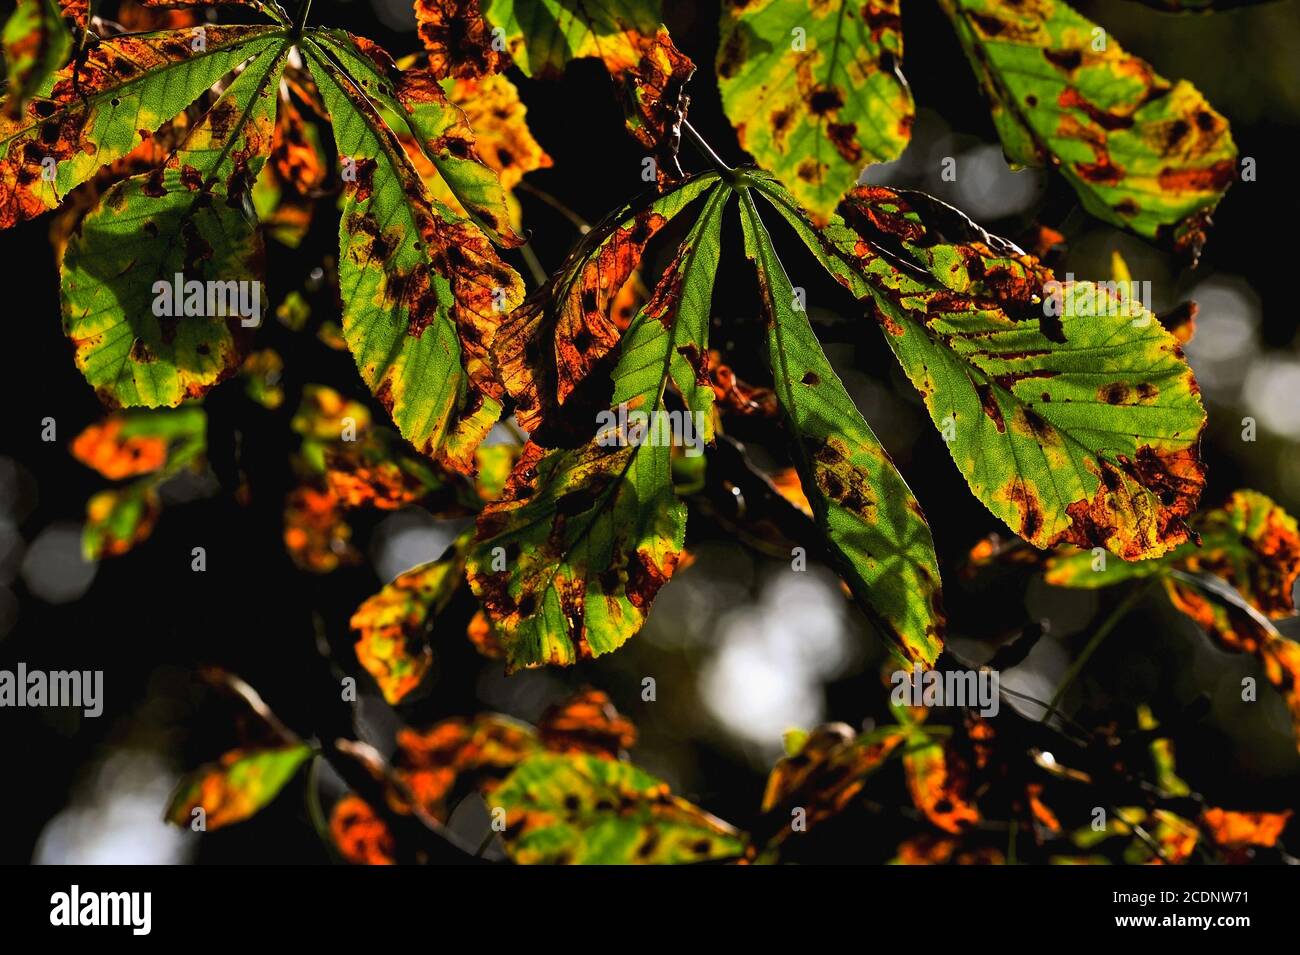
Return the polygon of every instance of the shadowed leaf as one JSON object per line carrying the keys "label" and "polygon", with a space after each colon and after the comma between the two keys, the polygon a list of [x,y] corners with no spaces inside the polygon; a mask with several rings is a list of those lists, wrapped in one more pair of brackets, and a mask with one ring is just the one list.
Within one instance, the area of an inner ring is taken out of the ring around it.
{"label": "shadowed leaf", "polygon": [[4,114],[10,120],[18,119],[27,101],[66,60],[71,48],[71,38],[55,0],[17,0],[15,10],[5,22],[0,38],[4,61],[6,87]]}
{"label": "shadowed leaf", "polygon": [[568,60],[586,57],[600,58],[611,74],[634,67],[640,58],[644,39],[655,35],[661,21],[660,0],[604,0],[598,3],[575,3],[570,0],[480,0],[483,17],[490,26],[503,30],[506,47],[515,64],[529,77],[555,77],[562,74]]}

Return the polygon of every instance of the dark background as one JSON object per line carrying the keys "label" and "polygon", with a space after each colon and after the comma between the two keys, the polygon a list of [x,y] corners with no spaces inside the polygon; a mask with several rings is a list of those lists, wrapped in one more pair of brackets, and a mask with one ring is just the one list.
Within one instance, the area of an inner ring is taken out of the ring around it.
{"label": "dark background", "polygon": [[[151,538],[126,556],[102,561],[82,598],[53,605],[31,594],[22,569],[32,544],[51,527],[81,523],[86,499],[106,483],[71,457],[66,445],[103,411],[75,367],[59,322],[58,279],[44,217],[0,235],[7,291],[0,461],[7,518],[0,582],[0,667],[104,669],[106,709],[95,721],[61,710],[0,710],[0,766],[5,767],[0,862],[31,861],[43,830],[59,815],[71,836],[47,842],[43,860],[123,859],[276,862],[327,860],[304,809],[301,778],[257,818],[203,838],[160,834],[157,821],[170,780],[236,744],[234,709],[192,678],[196,665],[213,662],[241,675],[303,737],[349,734],[351,716],[338,700],[339,667],[357,672],[345,623],[356,606],[383,583],[368,563],[318,577],[296,571],[282,545],[282,500],[292,483],[289,421],[305,382],[323,382],[373,405],[349,357],[274,321],[263,323],[257,343],[284,356],[286,400],[276,412],[257,407],[232,380],[208,397],[210,461],[222,489],[212,497],[166,508]],[[462,636],[472,607],[464,592],[435,627],[436,673],[425,695],[400,715],[414,726],[448,715],[500,708],[530,720],[568,689],[588,682],[606,690],[643,732],[635,758],[689,797],[743,828],[757,809],[772,743],[760,745],[704,697],[724,685],[763,700],[760,675],[701,678],[726,663],[710,636],[774,609],[764,600],[783,565],[745,551],[722,525],[693,515],[688,534],[699,561],[664,590],[646,631],[613,656],[566,671],[500,676],[500,665],[479,658]],[[1012,238],[1024,233],[1035,213],[1069,237],[1079,277],[1101,278],[1110,247],[1124,247],[1139,280],[1148,266],[1166,307],[1208,276],[1233,276],[1257,297],[1258,336],[1245,362],[1295,358],[1294,224],[1300,217],[1293,170],[1300,103],[1300,2],[1287,2],[1214,16],[1171,17],[1122,0],[1082,3],[1079,8],[1165,75],[1191,80],[1230,121],[1241,154],[1257,158],[1259,181],[1234,185],[1220,209],[1200,266],[1194,274],[1081,215],[1070,189],[1053,177],[1027,212],[982,223]],[[996,591],[967,592],[955,569],[976,539],[1002,527],[969,492],[877,332],[786,236],[774,230],[795,284],[805,285],[827,349],[845,376],[927,513],[943,565],[949,615],[956,638],[1006,638],[1032,620],[1049,622],[1054,650],[1029,661],[1054,680],[1113,600],[1008,582]],[[1255,664],[1211,649],[1199,631],[1151,600],[1110,637],[1076,688],[1082,711],[1130,719],[1136,702],[1173,715],[1203,692],[1215,701],[1211,715],[1176,738],[1180,774],[1214,803],[1235,808],[1296,807],[1300,771],[1285,709],[1261,679],[1261,703],[1245,716],[1230,692]],[[592,222],[640,190],[641,149],[623,132],[621,112],[600,63],[580,60],[556,83],[516,80],[529,110],[529,125],[555,163],[528,179]],[[905,72],[918,102],[956,146],[997,142],[987,111],[951,28],[932,0],[904,0]],[[1241,393],[1207,389],[1208,505],[1242,485],[1258,488],[1300,513],[1295,442],[1265,429],[1254,446],[1240,441]],[[879,648],[857,612],[839,607],[843,664],[820,671],[814,691],[821,717],[851,723],[883,715]],[[717,4],[669,3],[665,18],[676,42],[701,68],[691,86],[691,121],[725,159],[744,160],[720,105],[711,67],[717,40]],[[716,338],[735,367],[760,382],[763,341],[754,325],[756,299],[733,220],[715,293]],[[315,1],[311,20],[370,36],[398,56],[418,47],[402,5]],[[268,283],[275,304],[336,249],[336,217],[326,208],[298,251],[270,244]],[[576,237],[571,223],[522,192],[525,223],[543,265],[554,270]],[[364,733],[390,730],[396,718],[372,697],[362,708]],[[932,184],[938,173],[918,160],[900,174],[908,185]],[[814,635],[796,615],[782,624],[788,639],[818,645]],[[313,294],[314,322],[338,316],[328,291]],[[361,518],[354,537],[365,552],[379,517]],[[644,704],[638,691],[643,675],[656,676],[659,700]],[[190,572],[190,549],[207,548],[208,572]],[[39,440],[44,417],[57,420],[58,442]],[[232,497],[241,473],[250,485],[247,505]],[[704,169],[702,157],[683,144],[685,167]],[[894,827],[886,822],[881,849],[887,859]]]}

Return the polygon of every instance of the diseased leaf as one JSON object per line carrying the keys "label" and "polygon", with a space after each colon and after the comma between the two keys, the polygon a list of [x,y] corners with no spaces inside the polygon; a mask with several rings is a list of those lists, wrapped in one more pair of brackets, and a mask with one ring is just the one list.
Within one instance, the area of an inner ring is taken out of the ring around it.
{"label": "diseased leaf", "polygon": [[599,690],[585,689],[561,703],[550,707],[538,723],[537,728],[543,747],[554,752],[583,752],[618,760],[623,750],[633,747],[637,738],[637,732],[633,723],[618,713],[607,694]]}
{"label": "diseased leaf", "polygon": [[55,0],[17,0],[15,9],[6,21],[0,34],[0,45],[3,49],[6,89],[4,113],[8,120],[18,120],[27,101],[66,60],[71,48],[71,38]]}
{"label": "diseased leaf", "polygon": [[429,627],[462,583],[464,571],[464,547],[468,542],[467,535],[452,544],[443,558],[420,565],[399,575],[379,592],[364,601],[351,618],[350,627],[357,634],[356,651],[359,662],[375,679],[388,703],[397,704],[419,685],[432,664],[433,657],[428,638]]}
{"label": "diseased leaf", "polygon": [[88,500],[81,542],[82,557],[88,561],[122,555],[150,536],[161,512],[161,503],[153,482],[141,481],[120,489],[105,490],[94,495]]}
{"label": "diseased leaf", "polygon": [[537,753],[524,760],[499,787],[492,790],[491,801],[506,810],[505,845],[512,859],[519,864],[663,864],[701,862],[740,856],[746,845],[741,833],[695,806],[670,794],[667,784],[628,764],[588,754]]}
{"label": "diseased leaf", "polygon": [[840,572],[859,601],[877,618],[896,651],[907,660],[934,664],[942,647],[943,616],[938,565],[929,528],[912,493],[856,407],[822,351],[748,191],[742,195],[742,214],[747,255],[755,263],[767,321],[769,352],[775,390],[796,449],[795,459],[801,483]]}
{"label": "diseased leaf", "polygon": [[503,716],[485,715],[472,721],[456,718],[442,721],[424,732],[406,728],[397,733],[396,774],[422,809],[434,818],[446,822],[454,797],[477,788],[488,788],[505,776],[526,756],[539,749],[536,733],[527,725]]}
{"label": "diseased leaf", "polygon": [[206,448],[206,415],[199,406],[189,406],[173,410],[118,412],[83,430],[72,442],[70,450],[75,458],[110,480],[138,477],[132,484],[97,493],[88,500],[82,538],[82,553],[87,561],[122,555],[149,537],[162,511],[158,488],[180,470],[201,465]]}
{"label": "diseased leaf", "polygon": [[414,7],[419,38],[428,52],[429,70],[437,78],[473,79],[493,74],[509,65],[509,55],[494,42],[496,38],[480,12],[480,0],[415,0]]}
{"label": "diseased leaf", "polygon": [[502,261],[478,229],[432,199],[373,102],[393,102],[380,90],[385,81],[361,74],[362,88],[341,73],[333,60],[340,57],[354,71],[374,46],[321,36],[306,42],[308,63],[332,119],[336,144],[346,170],[341,220],[339,277],[344,334],[364,380],[391,413],[402,434],[425,454],[438,455],[447,466],[462,473],[472,470],[474,449],[500,413],[496,386],[483,362],[500,317],[521,301],[523,290],[518,275]]}
{"label": "diseased leaf", "polygon": [[1098,218],[1189,254],[1195,260],[1204,242],[1211,212],[1236,176],[1236,149],[1226,122],[1186,80],[1171,84],[1142,60],[1125,52],[1115,40],[1060,0],[1033,0],[1015,5],[1005,0],[941,0],[959,35],[987,95],[1006,154],[1013,163],[1035,166],[1050,164],[1059,169],[1078,194],[1085,208]]}
{"label": "diseased leaf", "polygon": [[685,118],[689,99],[683,90],[695,71],[695,64],[674,45],[666,29],[661,27],[653,39],[645,42],[642,55],[636,67],[616,74],[614,79],[624,98],[628,129],[641,145],[652,152],[656,161],[656,176],[661,188],[685,177],[677,158],[681,135],[681,125]]}
{"label": "diseased leaf", "polygon": [[[713,392],[696,367],[705,351],[713,284],[719,253],[720,216],[731,192],[722,184],[710,190],[699,217],[649,301],[626,334],[613,375],[612,409],[597,436],[578,448],[548,451],[529,441],[499,501],[488,504],[478,519],[478,543],[468,562],[469,582],[497,627],[510,669],[547,664],[566,665],[615,650],[641,628],[653,597],[673,573],[684,539],[685,507],[677,498],[671,481],[671,440],[656,432],[671,420],[662,416],[664,390],[670,379],[680,390],[694,421],[708,422]],[[636,425],[634,413],[654,431]]]}
{"label": "diseased leaf", "polygon": [[328,573],[340,566],[358,563],[362,557],[350,542],[351,529],[344,519],[340,503],[332,492],[308,486],[302,486],[293,490],[285,501],[283,542],[291,558],[300,569],[315,573]]}
{"label": "diseased leaf", "polygon": [[769,775],[762,801],[762,809],[773,821],[772,841],[781,842],[793,833],[790,824],[792,810],[797,807],[805,810],[804,823],[809,828],[843,812],[860,793],[868,780],[907,736],[899,727],[888,727],[859,736],[844,723],[832,723],[815,729],[803,739],[795,751],[778,761]]}
{"label": "diseased leaf", "polygon": [[960,769],[960,764],[953,760],[940,742],[930,741],[921,745],[910,745],[902,757],[908,788],[914,804],[929,821],[941,829],[956,834],[964,831],[980,821],[979,811],[969,800],[966,793],[969,783],[967,776]]}
{"label": "diseased leaf", "polygon": [[206,831],[210,831],[247,819],[271,802],[304,762],[313,756],[312,748],[303,743],[279,748],[251,751],[238,749],[228,752],[216,763],[206,765],[188,775],[179,783],[166,811],[166,821],[188,828],[194,820],[193,811],[200,808],[204,811]]}
{"label": "diseased leaf", "polygon": [[1300,574],[1300,531],[1295,520],[1266,495],[1250,490],[1235,491],[1224,506],[1197,516],[1191,524],[1199,539],[1186,542],[1158,559],[1130,563],[1110,557],[1101,560],[1092,552],[1063,547],[1045,561],[1045,580],[1057,586],[1091,589],[1149,577],[1160,577],[1173,606],[1203,627],[1225,649],[1253,654],[1260,662],[1269,681],[1286,698],[1300,747],[1300,645],[1279,633],[1272,620],[1295,616],[1294,589]]}
{"label": "diseased leaf", "polygon": [[1225,810],[1220,808],[1207,808],[1202,812],[1201,822],[1208,830],[1214,841],[1225,848],[1238,849],[1248,846],[1263,846],[1268,847],[1276,845],[1292,814],[1292,810],[1277,812],[1241,812]]}
{"label": "diseased leaf", "polygon": [[634,67],[640,58],[644,39],[655,35],[661,21],[660,0],[603,0],[599,3],[574,3],[570,0],[480,0],[483,17],[490,26],[503,30],[506,47],[513,61],[527,77],[552,78],[562,74],[569,59],[598,57],[612,74]]}
{"label": "diseased leaf", "polygon": [[350,863],[358,865],[395,865],[395,842],[388,828],[364,799],[350,793],[340,798],[332,808],[330,819],[330,834],[341,856]]}
{"label": "diseased leaf", "polygon": [[1250,653],[1258,659],[1268,680],[1285,699],[1291,714],[1296,745],[1300,750],[1300,644],[1280,634],[1267,617],[1225,584],[1219,588],[1189,583],[1172,575],[1164,580],[1166,591],[1174,607],[1200,625],[1223,647],[1233,651]]}
{"label": "diseased leaf", "polygon": [[[475,138],[475,148],[483,163],[496,172],[506,196],[512,226],[518,231],[520,224],[520,213],[512,192],[527,172],[552,167],[552,159],[535,139],[526,122],[527,109],[519,98],[518,89],[503,75],[495,74],[476,79],[456,79],[447,90],[447,99],[463,111]],[[455,199],[449,189],[444,189],[445,195],[434,188],[434,196],[451,205]]]}
{"label": "diseased leaf", "polygon": [[[224,76],[252,56],[264,54],[284,43],[285,31],[263,26],[205,26],[203,50],[194,49],[189,31],[113,37],[89,46],[85,56],[64,67],[47,82],[16,120],[0,117],[0,228],[6,228],[57,206],[72,188],[89,179],[99,168],[127,155],[139,145],[141,132],[150,133],[185,109]],[[46,170],[52,170],[53,179],[46,179]]]}
{"label": "diseased leaf", "polygon": [[903,44],[899,0],[869,0],[864,4],[794,0],[731,1],[723,4],[717,68],[724,109],[736,129],[740,145],[784,183],[817,223],[824,223],[846,191],[855,184],[864,165],[896,159],[908,143],[915,111],[911,93],[900,71]]}
{"label": "diseased leaf", "polygon": [[1046,559],[1045,580],[1052,585],[1088,589],[1109,586],[1128,580],[1166,574],[1171,569],[1212,573],[1235,587],[1254,607],[1273,618],[1294,614],[1293,590],[1300,573],[1300,533],[1295,520],[1266,495],[1247,489],[1234,492],[1224,506],[1199,514],[1191,523],[1200,540],[1185,542],[1158,560],[1128,562],[1111,558],[1100,562],[1092,552],[1061,547]]}
{"label": "diseased leaf", "polygon": [[283,39],[256,43],[256,56],[224,91],[163,166],[114,185],[69,242],[62,268],[63,327],[75,345],[77,365],[102,399],[111,405],[175,406],[187,398],[197,397],[239,369],[248,328],[261,323],[263,250],[260,236],[242,206],[271,148],[278,85],[289,47]]}
{"label": "diseased leaf", "polygon": [[281,384],[284,366],[283,360],[277,352],[272,349],[265,349],[249,354],[241,367],[241,374],[245,380],[245,392],[250,399],[268,410],[273,410],[281,406],[284,400],[284,390]]}
{"label": "diseased leaf", "polygon": [[1194,511],[1205,479],[1197,448],[1205,420],[1198,387],[1176,341],[1136,300],[1120,296],[1115,289],[1087,282],[1057,283],[1050,271],[1008,242],[983,232],[957,211],[927,196],[876,187],[855,188],[825,231],[811,231],[782,193],[760,180],[761,187],[827,269],[858,297],[869,301],[890,344],[975,495],[1016,532],[1040,549],[1062,542],[1105,547],[1128,560],[1160,556],[1189,538],[1184,519]]}
{"label": "diseased leaf", "polygon": [[716,173],[702,173],[647,204],[630,203],[611,214],[584,236],[555,275],[502,321],[492,352],[492,363],[504,386],[516,402],[516,419],[526,432],[535,432],[550,420],[621,339],[621,333],[612,314],[619,292],[631,278],[651,237],[718,180]]}
{"label": "diseased leaf", "polygon": [[372,429],[352,440],[334,441],[324,446],[325,483],[343,507],[351,508],[367,506],[383,510],[396,510],[418,501],[444,485],[443,479],[425,459],[417,457],[404,446],[396,434],[387,429]]}

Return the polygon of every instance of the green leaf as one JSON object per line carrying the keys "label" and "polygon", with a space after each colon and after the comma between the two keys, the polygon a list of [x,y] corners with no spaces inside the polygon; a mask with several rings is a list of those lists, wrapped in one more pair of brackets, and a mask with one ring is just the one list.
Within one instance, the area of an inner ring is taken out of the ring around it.
{"label": "green leaf", "polygon": [[271,802],[304,762],[314,754],[312,748],[304,743],[279,748],[250,751],[237,749],[226,753],[219,762],[206,765],[187,775],[179,784],[169,803],[165,816],[166,820],[178,826],[190,827],[195,819],[194,810],[203,809],[206,830],[211,831],[249,818]]}
{"label": "green leaf", "polygon": [[1171,84],[1142,60],[1123,51],[1115,40],[1060,0],[1040,0],[1014,5],[1006,0],[941,0],[986,91],[1006,154],[1014,164],[1056,166],[1076,190],[1086,210],[1104,221],[1196,256],[1204,242],[1210,214],[1236,176],[1236,149],[1226,122],[1186,80]]}
{"label": "green leaf", "polygon": [[365,382],[390,412],[402,435],[420,450],[462,473],[473,470],[473,450],[500,414],[499,391],[485,365],[486,350],[502,316],[521,301],[524,289],[518,275],[498,257],[488,240],[470,221],[458,217],[431,197],[395,135],[373,104],[370,90],[340,68],[335,58],[342,45],[331,38],[305,41],[306,58],[331,118],[345,181],[341,217],[339,274],[344,336]]}
{"label": "green leaf", "polygon": [[6,86],[4,113],[9,120],[18,119],[27,101],[66,60],[71,48],[71,38],[55,0],[17,0],[16,8],[4,25],[0,40],[3,50]]}
{"label": "green leaf", "polygon": [[666,864],[699,862],[738,857],[746,850],[744,835],[690,803],[671,795],[667,784],[629,764],[594,755],[538,753],[527,757],[488,797],[491,803],[506,809],[505,844],[512,859],[519,864]]}
{"label": "green leaf", "polygon": [[507,391],[515,400],[515,415],[521,427],[530,433],[555,422],[560,409],[621,340],[620,330],[610,315],[620,290],[633,277],[649,239],[719,179],[716,173],[708,172],[693,178],[649,202],[632,202],[616,210],[591,229],[568,256],[560,270],[503,321],[492,349],[492,363]]}
{"label": "green leaf", "polygon": [[389,114],[384,117],[398,133],[407,127],[421,150],[475,224],[500,243],[514,248],[526,241],[512,229],[505,193],[497,173],[480,159],[475,150],[475,136],[462,110],[448,101],[443,89],[428,70],[410,69],[398,72],[386,53],[369,41],[338,31],[320,31],[313,35],[322,48],[328,51],[371,100]]}
{"label": "green leaf", "polygon": [[504,31],[505,44],[514,62],[526,76],[552,78],[562,74],[569,60],[585,57],[599,57],[612,74],[634,67],[640,58],[642,39],[654,36],[661,21],[660,0],[604,0],[598,3],[574,3],[570,0],[481,0],[482,17],[493,27]]}
{"label": "green leaf", "polygon": [[252,186],[270,151],[279,81],[286,63],[289,42],[279,37],[250,44],[255,57],[224,91],[161,169],[116,183],[70,241],[62,265],[63,328],[74,343],[77,365],[107,405],[172,406],[200,395],[238,369],[249,328],[260,323],[267,298],[262,287],[263,246],[246,204]]}
{"label": "green leaf", "polygon": [[871,301],[884,335],[925,404],[974,494],[1014,531],[1041,549],[1063,542],[1105,547],[1128,560],[1160,556],[1189,538],[1184,521],[1195,509],[1205,480],[1197,449],[1205,420],[1198,387],[1175,339],[1126,289],[1104,283],[1057,283],[1049,270],[1005,240],[985,233],[954,209],[924,195],[868,186],[853,191],[837,215],[822,232],[811,229],[777,187],[762,179],[758,183],[829,271],[857,296]]}
{"label": "green leaf", "polygon": [[614,409],[598,419],[599,434],[577,449],[547,450],[529,441],[500,500],[488,505],[479,517],[479,542],[469,560],[468,579],[496,625],[511,668],[551,663],[565,665],[615,650],[640,629],[656,592],[673,572],[682,548],[686,512],[672,489],[671,442],[655,431],[636,433],[636,416],[664,424],[664,390],[671,379],[681,387],[695,421],[707,418],[713,393],[697,383],[694,356],[706,354],[711,298],[719,254],[721,215],[732,190],[720,183],[707,194],[702,211],[646,306],[638,313],[626,335],[614,373]]}
{"label": "green leaf", "polygon": [[723,4],[717,71],[725,112],[736,128],[740,144],[763,167],[775,173],[817,222],[824,222],[867,164],[897,159],[908,142],[915,111],[910,91],[898,67],[903,53],[899,0],[873,0],[860,6],[853,3],[810,4],[804,0],[759,0],[749,3]]}
{"label": "green leaf", "polygon": [[795,445],[799,478],[839,569],[855,596],[876,618],[895,649],[905,660],[934,664],[942,648],[943,616],[938,565],[929,528],[913,495],[855,405],[820,347],[748,190],[742,194],[741,206],[747,256],[755,263],[767,320],[770,362],[776,392]]}
{"label": "green leaf", "polygon": [[[70,190],[90,178],[98,169],[126,155],[139,144],[142,131],[149,134],[177,115],[241,63],[283,43],[286,31],[264,26],[204,26],[202,51],[194,48],[199,36],[193,31],[174,31],[113,37],[90,46],[83,60],[66,66],[46,82],[16,121],[0,116],[0,229],[57,207]],[[44,177],[47,168],[53,169],[53,180]]]}

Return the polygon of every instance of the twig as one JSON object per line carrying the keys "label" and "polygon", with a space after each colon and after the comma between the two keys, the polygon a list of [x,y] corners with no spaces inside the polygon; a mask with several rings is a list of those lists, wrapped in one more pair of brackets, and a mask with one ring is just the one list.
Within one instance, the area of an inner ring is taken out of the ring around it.
{"label": "twig", "polygon": [[551,194],[538,188],[527,181],[521,180],[515,188],[533,196],[556,210],[567,219],[584,235],[592,228],[589,223],[560,200]]}
{"label": "twig", "polygon": [[688,120],[682,119],[682,127],[696,146],[725,177],[730,178],[735,174],[733,168],[725,163],[716,152],[704,139]]}
{"label": "twig", "polygon": [[1049,702],[1049,710],[1045,712],[1040,721],[1046,722],[1056,708],[1075,679],[1093,654],[1130,610],[1146,595],[1149,585],[1135,589],[1117,606],[1096,631],[1079,656],[1071,666]]}

